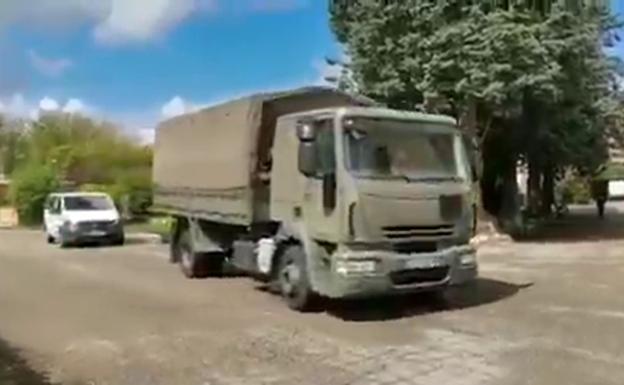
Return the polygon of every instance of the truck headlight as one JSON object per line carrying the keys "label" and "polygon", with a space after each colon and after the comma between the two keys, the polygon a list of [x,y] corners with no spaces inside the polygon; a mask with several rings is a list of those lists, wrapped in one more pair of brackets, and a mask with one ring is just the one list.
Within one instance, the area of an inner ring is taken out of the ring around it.
{"label": "truck headlight", "polygon": [[476,258],[476,254],[474,253],[465,253],[467,254],[462,254],[460,257],[460,264],[463,266],[470,266],[475,265],[477,261]]}
{"label": "truck headlight", "polygon": [[335,272],[341,275],[370,274],[376,272],[377,268],[377,261],[373,260],[337,260],[335,266]]}

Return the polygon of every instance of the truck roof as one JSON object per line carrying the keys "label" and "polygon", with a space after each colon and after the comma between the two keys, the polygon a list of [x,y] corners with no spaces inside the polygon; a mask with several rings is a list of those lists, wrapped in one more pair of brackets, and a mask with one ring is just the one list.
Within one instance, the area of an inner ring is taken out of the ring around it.
{"label": "truck roof", "polygon": [[273,92],[258,93],[241,97],[221,103],[210,105],[200,109],[170,118],[161,122],[160,126],[172,121],[178,120],[186,116],[193,115],[205,110],[216,109],[223,106],[247,100],[251,101],[266,102],[276,101],[290,98],[300,96],[319,94],[324,94],[343,95],[347,98],[360,105],[367,106],[377,105],[378,103],[371,99],[362,95],[354,94],[350,94],[332,87],[318,86],[310,86],[289,90]]}
{"label": "truck roof", "polygon": [[457,120],[447,115],[430,114],[412,111],[396,110],[380,107],[335,107],[333,108],[327,108],[308,111],[291,114],[285,116],[282,118],[295,118],[339,114],[346,116],[356,116],[406,120],[450,125],[457,126]]}

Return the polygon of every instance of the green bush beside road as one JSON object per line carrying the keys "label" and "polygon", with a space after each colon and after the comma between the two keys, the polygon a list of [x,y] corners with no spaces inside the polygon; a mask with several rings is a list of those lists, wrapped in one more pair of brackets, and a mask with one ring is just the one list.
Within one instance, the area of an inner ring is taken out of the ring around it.
{"label": "green bush beside road", "polygon": [[53,169],[45,165],[31,164],[19,170],[14,174],[10,191],[10,197],[12,202],[18,213],[20,223],[24,225],[36,225],[42,222],[43,216],[43,211],[46,197],[51,193],[57,190],[60,186],[58,178]]}

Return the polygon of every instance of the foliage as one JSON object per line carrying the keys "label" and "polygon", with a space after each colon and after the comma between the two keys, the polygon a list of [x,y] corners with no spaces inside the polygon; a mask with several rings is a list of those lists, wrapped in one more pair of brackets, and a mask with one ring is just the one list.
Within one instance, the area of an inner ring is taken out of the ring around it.
{"label": "foliage", "polygon": [[613,101],[616,63],[606,57],[602,45],[616,38],[613,31],[617,24],[602,1],[507,0],[409,0],[392,2],[371,0],[332,0],[330,9],[334,30],[350,58],[349,68],[359,91],[394,108],[417,109],[449,114],[458,118],[461,126],[479,139],[484,166],[483,199],[496,203],[487,208],[495,214],[505,211],[505,201],[513,206],[515,191],[515,168],[519,161],[529,165],[531,208],[551,206],[543,203],[552,198],[552,181],[557,171],[570,166],[588,174],[607,158],[606,145],[610,120],[616,111]]}
{"label": "foliage", "polygon": [[18,212],[20,223],[27,225],[33,225],[41,223],[45,200],[48,195],[58,189],[60,185],[56,172],[51,167],[44,165],[33,163],[20,168],[16,171],[13,176],[11,185],[10,196],[12,203]]}
{"label": "foliage", "polygon": [[150,148],[138,145],[128,138],[122,135],[110,124],[96,122],[90,119],[74,115],[48,115],[35,122],[28,136],[29,145],[27,158],[33,161],[52,165],[63,177],[80,185],[85,183],[108,184],[114,183],[119,179],[120,175],[137,170],[149,170],[151,166],[152,154]]}
{"label": "foliage", "polygon": [[564,180],[561,187],[562,200],[567,203],[582,204],[586,204],[590,202],[592,198],[591,195],[591,190],[589,182],[587,178],[579,177],[577,176]]}
{"label": "foliage", "polygon": [[108,123],[95,121],[79,115],[54,113],[41,116],[38,120],[31,122],[17,121],[0,123],[0,164],[4,164],[5,173],[10,174],[16,169],[36,165],[53,170],[64,183],[71,186],[78,186],[83,190],[106,192],[111,195],[119,207],[128,215],[144,215],[151,204],[151,178],[152,148],[139,145]]}

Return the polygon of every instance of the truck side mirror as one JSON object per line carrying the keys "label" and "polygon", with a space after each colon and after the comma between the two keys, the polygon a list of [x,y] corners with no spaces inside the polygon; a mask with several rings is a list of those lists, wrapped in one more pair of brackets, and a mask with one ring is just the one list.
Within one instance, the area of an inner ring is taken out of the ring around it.
{"label": "truck side mirror", "polygon": [[336,174],[332,172],[323,175],[323,184],[322,188],[323,192],[323,206],[326,211],[332,211],[336,206],[336,197],[337,187]]}
{"label": "truck side mirror", "polygon": [[315,140],[316,134],[316,127],[313,121],[298,121],[296,128],[297,132],[297,136],[300,141],[311,142]]}
{"label": "truck side mirror", "polygon": [[316,145],[314,141],[301,141],[299,146],[298,161],[298,167],[300,172],[307,177],[316,176],[317,166]]}

